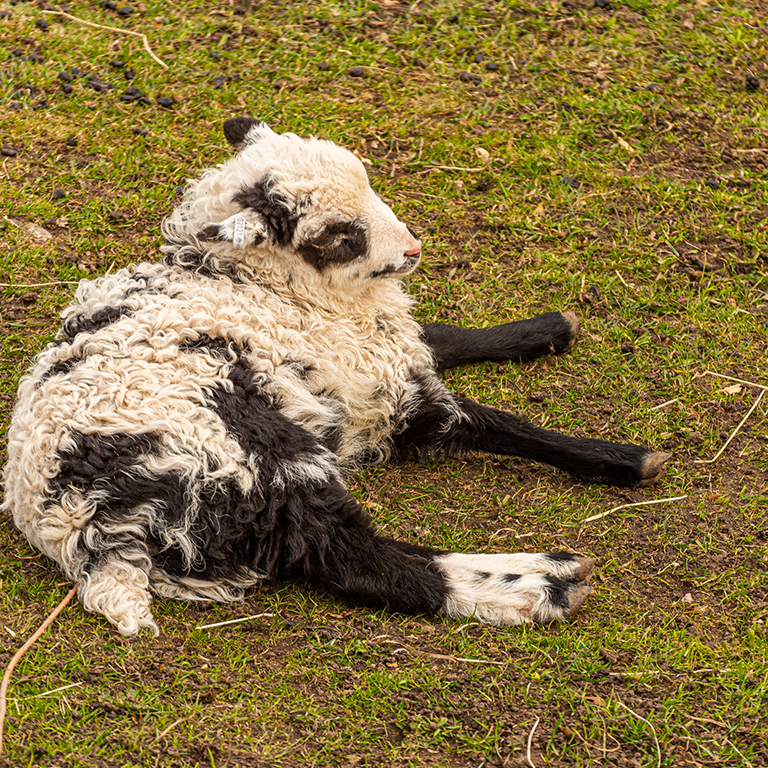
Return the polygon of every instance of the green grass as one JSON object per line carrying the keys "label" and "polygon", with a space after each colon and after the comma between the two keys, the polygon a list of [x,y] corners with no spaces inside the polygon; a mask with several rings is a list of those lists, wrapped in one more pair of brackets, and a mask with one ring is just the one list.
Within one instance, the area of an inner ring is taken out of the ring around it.
{"label": "green grass", "polygon": [[[34,26],[44,16],[34,4],[0,5],[12,15],[0,21],[0,141],[17,155],[2,158],[0,193],[0,431],[7,427],[18,379],[55,328],[77,280],[157,255],[160,219],[169,212],[185,179],[229,156],[219,128],[224,118],[248,113],[283,131],[321,135],[357,151],[367,162],[373,186],[424,239],[424,268],[407,282],[421,319],[485,326],[550,310],[575,309],[584,331],[570,354],[521,366],[487,364],[445,375],[452,389],[565,432],[642,443],[675,453],[667,475],[653,488],[630,491],[581,485],[552,469],[510,458],[475,456],[429,464],[369,469],[352,487],[386,533],[448,550],[569,549],[598,558],[596,588],[579,617],[568,625],[504,629],[355,610],[301,583],[255,591],[245,605],[221,606],[158,601],[154,610],[164,634],[125,642],[101,619],[73,604],[22,661],[12,680],[4,757],[8,766],[438,766],[526,766],[529,733],[535,766],[657,766],[656,738],[664,765],[766,765],[768,733],[768,548],[765,535],[768,416],[762,403],[716,463],[696,464],[715,455],[759,394],[752,386],[733,393],[707,370],[768,385],[768,208],[765,5],[758,2],[625,2],[606,12],[586,0],[559,2],[251,2],[242,16],[231,4],[150,2],[126,20],[96,4],[70,3],[71,13],[86,21],[143,32],[167,71],[149,57],[138,38],[46,16],[48,30]],[[62,576],[5,519],[0,527],[0,660],[4,664],[66,592]],[[64,95],[57,74],[75,67],[117,86],[99,94],[80,80]],[[686,499],[654,506],[622,508],[590,524],[584,519],[624,504],[676,496]],[[274,614],[254,622],[203,630],[200,625],[258,613]],[[144,91],[149,106],[119,100],[128,84]],[[109,62],[117,58],[137,72],[130,84]],[[25,227],[44,226],[54,237],[37,243]],[[746,74],[761,78],[760,92],[745,90]],[[460,80],[461,71],[482,77],[480,85]],[[158,95],[175,99],[171,110],[156,105]],[[352,66],[364,66],[364,78],[346,74]]]}

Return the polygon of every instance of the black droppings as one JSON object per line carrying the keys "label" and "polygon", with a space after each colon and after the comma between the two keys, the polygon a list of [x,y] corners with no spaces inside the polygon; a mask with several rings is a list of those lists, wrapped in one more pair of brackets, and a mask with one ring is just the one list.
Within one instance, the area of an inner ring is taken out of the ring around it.
{"label": "black droppings", "polygon": [[111,60],[109,63],[112,67],[116,68],[121,69],[125,67],[125,62],[121,60]]}
{"label": "black droppings", "polygon": [[364,67],[360,66],[356,66],[348,69],[348,76],[358,78],[365,76],[365,71]]}
{"label": "black droppings", "polygon": [[325,60],[318,62],[317,66],[318,70],[323,71],[327,71],[331,68],[330,67],[329,63]]}
{"label": "black droppings", "polygon": [[717,180],[713,179],[710,179],[705,182],[706,186],[711,188],[715,190],[719,188],[721,183]]}
{"label": "black droppings", "polygon": [[76,134],[71,134],[67,137],[66,141],[66,145],[70,147],[76,147],[78,144],[78,140],[75,135]]}
{"label": "black droppings", "polygon": [[478,85],[482,82],[482,78],[479,75],[464,71],[458,72],[458,79],[464,82],[472,83]]}
{"label": "black droppings", "polygon": [[42,30],[46,30],[50,27],[48,21],[42,18],[39,18],[34,21],[36,27]]}
{"label": "black droppings", "polygon": [[748,73],[745,79],[745,87],[748,92],[754,92],[758,91],[760,87],[760,83],[759,79],[755,76]]}
{"label": "black droppings", "polygon": [[138,127],[133,127],[132,132],[136,135],[143,136],[147,136],[148,134],[148,130],[144,128]]}
{"label": "black droppings", "polygon": [[130,80],[134,79],[136,75],[136,71],[132,68],[127,67],[123,70],[123,74],[126,80]]}
{"label": "black droppings", "polygon": [[499,69],[499,65],[497,63],[493,62],[486,62],[485,67],[486,71],[496,71]]}
{"label": "black droppings", "polygon": [[116,9],[117,14],[123,17],[127,17],[131,15],[135,12],[135,9],[129,6],[123,6]]}
{"label": "black droppings", "polygon": [[59,81],[69,83],[72,79],[72,73],[66,70],[63,70],[58,73],[57,77]]}
{"label": "black droppings", "polygon": [[174,103],[173,98],[169,97],[157,97],[156,101],[159,106],[163,108],[169,109],[173,107]]}
{"label": "black droppings", "polygon": [[120,97],[120,100],[124,102],[131,103],[137,102],[144,104],[150,104],[149,100],[141,90],[133,86],[129,86]]}
{"label": "black droppings", "polygon": [[60,187],[58,187],[53,190],[52,197],[53,201],[61,200],[66,198],[66,192]]}
{"label": "black droppings", "polygon": [[562,183],[571,188],[575,190],[580,188],[581,182],[575,178],[570,176],[566,176],[562,178]]}
{"label": "black droppings", "polygon": [[15,157],[17,153],[13,148],[7,145],[3,145],[0,151],[1,155],[7,157]]}

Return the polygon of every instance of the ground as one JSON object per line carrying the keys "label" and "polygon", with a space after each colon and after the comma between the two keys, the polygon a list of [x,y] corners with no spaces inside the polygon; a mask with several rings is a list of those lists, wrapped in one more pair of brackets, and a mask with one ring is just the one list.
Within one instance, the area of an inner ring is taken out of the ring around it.
{"label": "ground", "polygon": [[[241,605],[155,603],[162,636],[125,640],[74,602],[24,658],[12,676],[2,766],[66,766],[755,766],[768,765],[768,542],[768,419],[763,401],[748,413],[768,383],[768,110],[766,2],[592,2],[285,2],[202,3],[186,0],[135,5],[70,3],[68,13],[101,29],[49,12],[44,3],[0,3],[2,184],[0,188],[0,429],[7,426],[19,377],[55,328],[77,280],[158,255],[160,219],[170,210],[185,179],[229,154],[219,128],[224,118],[249,113],[279,130],[324,136],[359,152],[375,187],[424,240],[423,267],[407,281],[421,319],[485,325],[568,308],[579,314],[583,331],[570,353],[521,366],[489,364],[447,373],[450,388],[567,433],[640,443],[673,453],[666,476],[655,486],[638,490],[590,487],[535,462],[481,455],[366,470],[351,485],[384,533],[455,551],[567,550],[597,558],[596,589],[571,623],[507,629],[354,609],[304,584],[255,589]],[[4,518],[0,523],[0,665],[6,663],[70,587]],[[202,627],[247,616],[259,618],[218,627]]]}

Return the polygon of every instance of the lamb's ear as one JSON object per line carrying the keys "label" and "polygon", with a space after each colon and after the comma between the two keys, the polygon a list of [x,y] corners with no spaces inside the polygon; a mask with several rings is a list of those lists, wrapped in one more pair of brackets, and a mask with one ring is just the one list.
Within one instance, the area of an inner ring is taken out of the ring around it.
{"label": "lamb's ear", "polygon": [[268,125],[264,122],[247,117],[237,117],[226,120],[223,124],[223,129],[224,135],[228,143],[240,151],[250,144],[254,143],[274,133]]}
{"label": "lamb's ear", "polygon": [[197,234],[197,238],[202,241],[222,242],[227,241],[231,242],[234,248],[239,249],[260,244],[267,238],[267,229],[259,215],[255,212],[246,210],[232,216],[220,223],[209,225]]}

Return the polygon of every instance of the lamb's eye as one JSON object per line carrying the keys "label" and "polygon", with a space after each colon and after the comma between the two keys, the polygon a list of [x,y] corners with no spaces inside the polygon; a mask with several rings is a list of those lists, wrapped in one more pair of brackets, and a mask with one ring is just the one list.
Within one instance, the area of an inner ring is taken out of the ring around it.
{"label": "lamb's eye", "polygon": [[307,261],[321,271],[332,264],[341,264],[365,256],[368,248],[368,239],[365,225],[359,221],[342,221],[329,224],[298,247],[298,251]]}

